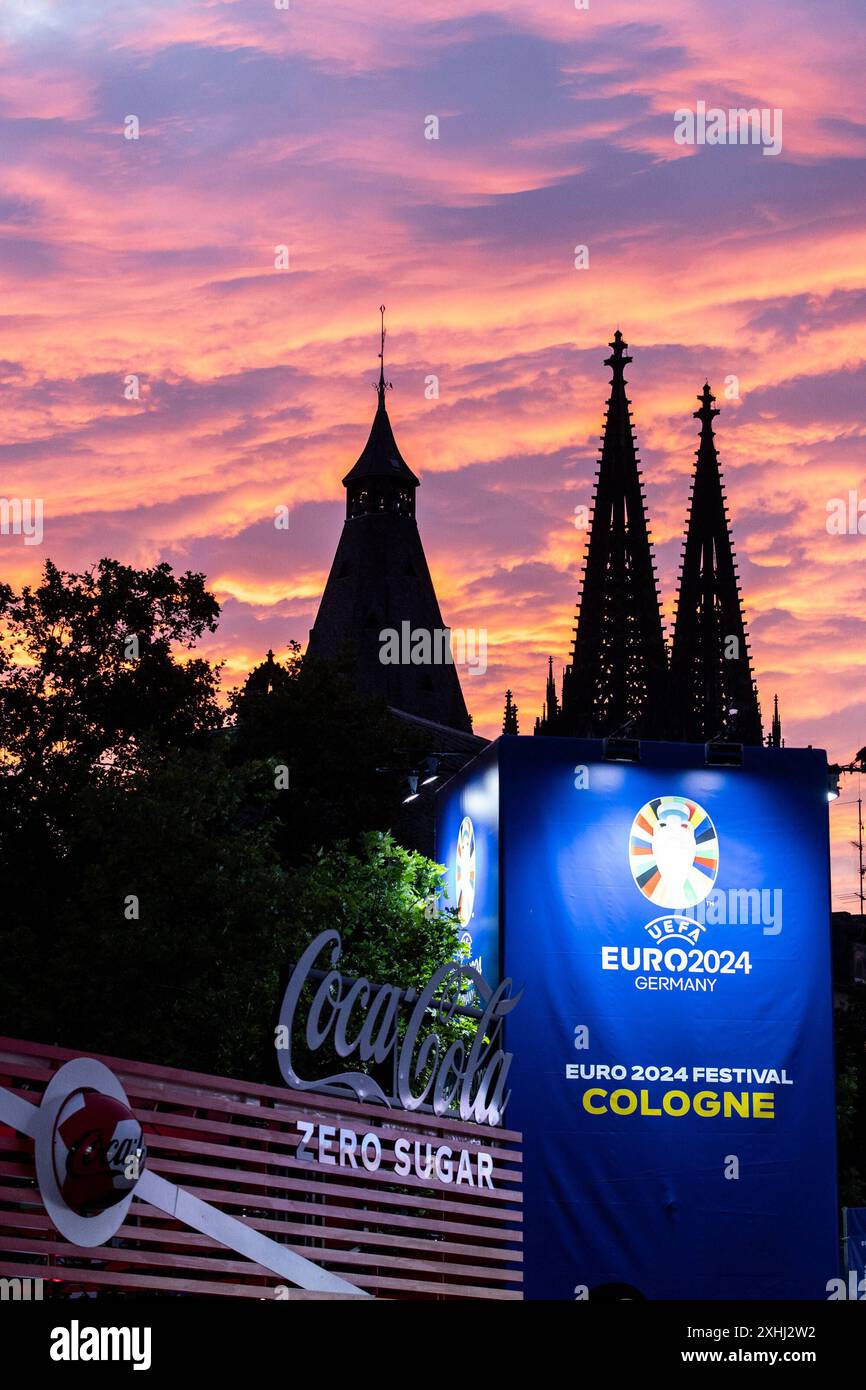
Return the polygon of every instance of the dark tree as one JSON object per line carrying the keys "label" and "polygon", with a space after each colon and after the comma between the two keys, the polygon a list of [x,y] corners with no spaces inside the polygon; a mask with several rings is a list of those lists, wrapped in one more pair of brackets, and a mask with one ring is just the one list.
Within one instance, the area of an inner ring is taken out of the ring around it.
{"label": "dark tree", "polygon": [[280,848],[285,863],[298,862],[306,853],[338,840],[353,841],[365,831],[398,829],[397,818],[405,791],[404,774],[419,762],[427,748],[421,736],[390,714],[383,701],[360,694],[353,681],[351,664],[302,658],[298,644],[293,643],[286,663],[263,662],[230,701],[230,755],[238,764],[267,758],[274,770]]}
{"label": "dark tree", "polygon": [[[0,933],[7,1012],[0,1015],[0,1028],[9,1027],[16,1013],[10,1003],[41,987],[42,973],[62,954],[70,915],[75,913],[82,882],[82,830],[97,788],[125,789],[156,759],[216,729],[222,720],[215,696],[219,673],[201,658],[178,662],[172,649],[179,644],[189,648],[204,631],[215,629],[219,608],[200,574],[175,575],[167,564],[140,571],[105,558],[91,572],[66,573],[48,561],[41,583],[16,594],[7,586],[0,587],[0,872],[5,887]],[[103,819],[101,840],[89,852],[97,858],[109,839],[120,807],[112,806]]]}
{"label": "dark tree", "polygon": [[866,1003],[861,992],[847,997],[845,1003],[834,1011],[835,1046],[836,1058],[840,1201],[842,1205],[859,1206],[866,1204]]}
{"label": "dark tree", "polygon": [[0,591],[0,870],[4,884],[4,911],[0,919],[0,1032],[75,1047],[259,1079],[274,1079],[273,1024],[281,971],[324,926],[339,925],[346,937],[346,968],[420,981],[456,949],[455,923],[431,905],[438,872],[429,860],[400,848],[385,833],[401,800],[401,770],[413,735],[377,702],[359,697],[341,666],[302,662],[296,645],[285,667],[268,659],[233,698],[228,725],[216,701],[218,669],[181,651],[216,626],[218,607],[199,574],[174,575],[166,564],[141,572],[105,559],[92,573],[74,576],[48,564],[40,587]]}
{"label": "dark tree", "polygon": [[201,658],[179,663],[172,652],[175,646],[192,647],[205,630],[215,631],[220,608],[199,574],[175,576],[167,563],[140,571],[105,558],[92,570],[83,574],[65,573],[48,560],[41,585],[14,594],[7,585],[0,588],[0,736],[7,795],[20,779],[30,793],[59,794],[99,770],[133,770],[142,746],[179,746],[193,736],[218,727],[222,719],[215,699],[219,672]]}

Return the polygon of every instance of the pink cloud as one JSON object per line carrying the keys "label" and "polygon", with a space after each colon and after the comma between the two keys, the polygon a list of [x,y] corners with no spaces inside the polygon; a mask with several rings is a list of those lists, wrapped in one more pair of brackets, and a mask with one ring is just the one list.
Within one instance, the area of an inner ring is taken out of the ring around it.
{"label": "pink cloud", "polygon": [[[43,24],[6,19],[0,56],[0,132],[8,153],[0,199],[0,398],[5,491],[46,499],[46,551],[69,567],[89,565],[105,550],[127,560],[202,564],[226,609],[209,651],[226,659],[230,684],[270,645],[306,638],[340,527],[343,474],[362,448],[372,413],[378,303],[388,303],[392,419],[402,451],[421,477],[421,527],[447,622],[489,631],[489,672],[463,681],[478,730],[496,732],[506,684],[516,691],[525,733],[540,706],[547,653],[567,660],[582,548],[573,507],[589,496],[606,391],[605,346],[618,323],[635,350],[630,379],[666,610],[670,616],[696,431],[691,412],[706,374],[721,398],[726,378],[738,378],[740,400],[724,400],[718,428],[765,716],[779,690],[788,742],[823,742],[842,760],[865,743],[866,648],[857,618],[866,601],[865,538],[827,535],[826,500],[866,486],[860,376],[866,310],[861,27],[846,6],[714,4],[617,0],[584,12],[531,0],[503,8],[441,0],[419,7],[293,1],[288,13],[228,0],[153,0],[145,24],[130,24],[127,8],[83,1],[43,7]],[[684,150],[672,143],[673,110],[696,101],[783,107],[785,146],[777,160],[752,149]],[[0,543],[3,578],[21,583],[44,557],[7,536]],[[299,524],[276,545],[272,520],[275,505],[289,505]],[[141,140],[125,141],[121,123],[131,109],[141,118]],[[837,845],[837,873],[849,871],[845,820]],[[590,245],[590,270],[574,269],[576,244]],[[424,118],[439,114],[440,140],[424,140]],[[290,272],[273,268],[278,244],[290,247]],[[123,396],[129,374],[139,376],[139,400]],[[429,375],[439,377],[439,399],[424,396]]]}

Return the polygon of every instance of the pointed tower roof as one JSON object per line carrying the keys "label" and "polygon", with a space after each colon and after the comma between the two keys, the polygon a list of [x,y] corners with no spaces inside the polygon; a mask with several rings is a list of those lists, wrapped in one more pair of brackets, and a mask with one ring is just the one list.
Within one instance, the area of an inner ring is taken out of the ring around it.
{"label": "pointed tower roof", "polygon": [[544,718],[551,724],[555,721],[559,713],[559,705],[553,668],[553,658],[549,655],[548,662],[548,672],[545,697]]}
{"label": "pointed tower roof", "polygon": [[506,693],[502,731],[503,735],[519,735],[518,708],[513,700],[512,692],[509,688]]}
{"label": "pointed tower roof", "polygon": [[[383,307],[378,405],[369,440],[358,461],[343,480],[347,496],[346,519],[308,644],[307,656],[312,659],[349,661],[359,690],[412,717],[471,735],[471,724],[450,650],[450,635],[443,620],[416,523],[415,510],[418,480],[399,454],[385,407],[384,344],[384,311]],[[416,649],[415,636],[423,633],[425,641]],[[425,642],[430,659],[420,661]]]}
{"label": "pointed tower roof", "polygon": [[782,735],[781,720],[780,718],[778,694],[774,694],[774,711],[770,733],[768,737],[768,746],[778,748],[784,747],[784,742]]}
{"label": "pointed tower roof", "polygon": [[724,488],[715,443],[713,421],[719,412],[708,383],[704,385],[694,417],[702,424],[681,568],[681,575],[671,659],[671,735],[689,741],[704,741],[721,735],[748,744],[762,744],[763,736],[757,692],[754,682]]}
{"label": "pointed tower roof", "polygon": [[377,387],[378,405],[366,445],[353,467],[341,481],[348,488],[351,483],[377,477],[401,480],[405,486],[416,488],[420,481],[405,462],[397,446],[386,407],[386,393],[391,387],[391,383],[386,382],[384,371],[384,348],[386,333],[384,322],[385,305],[381,305],[380,372]]}
{"label": "pointed tower roof", "polygon": [[575,635],[572,660],[564,675],[560,732],[585,736],[603,736],[627,728],[632,736],[660,737],[664,724],[667,655],[644,496],[624,371],[632,359],[619,329],[610,345],[613,352],[605,361],[612,374]]}
{"label": "pointed tower roof", "polygon": [[536,718],[534,733],[539,734],[553,734],[561,731],[558,728],[561,712],[553,669],[553,658],[549,655],[548,662],[548,669],[543,706],[541,715]]}

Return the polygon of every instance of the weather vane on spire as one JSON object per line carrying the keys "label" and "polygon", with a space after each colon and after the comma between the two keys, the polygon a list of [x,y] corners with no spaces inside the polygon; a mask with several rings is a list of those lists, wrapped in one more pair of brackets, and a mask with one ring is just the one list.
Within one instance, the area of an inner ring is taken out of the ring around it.
{"label": "weather vane on spire", "polygon": [[385,305],[380,305],[381,325],[380,354],[380,376],[377,388],[380,397],[380,401],[384,401],[384,393],[386,389],[392,389],[392,382],[385,382],[384,369],[384,351],[386,332],[384,323]]}

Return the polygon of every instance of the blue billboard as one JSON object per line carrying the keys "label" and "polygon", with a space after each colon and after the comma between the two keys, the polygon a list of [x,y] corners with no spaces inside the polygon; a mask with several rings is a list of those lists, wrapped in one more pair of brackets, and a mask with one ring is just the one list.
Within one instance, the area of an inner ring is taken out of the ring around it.
{"label": "blue billboard", "polygon": [[439,796],[437,803],[436,855],[446,868],[444,904],[457,910],[460,926],[460,938],[469,962],[494,986],[500,981],[499,934],[499,761],[495,744],[470,763],[471,773],[448,783],[448,796]]}
{"label": "blue billboard", "polygon": [[[487,754],[498,763],[500,956],[502,969],[526,994],[508,1024],[507,1043],[514,1056],[508,1123],[524,1132],[526,1296],[570,1300],[621,1293],[655,1299],[822,1299],[838,1270],[826,760],[818,750],[744,748],[742,767],[707,767],[703,745],[641,743],[639,762],[606,762],[601,740],[504,737]],[[450,835],[480,771],[476,762],[441,793],[440,828]]]}

